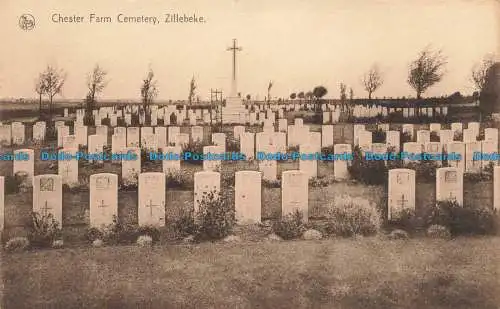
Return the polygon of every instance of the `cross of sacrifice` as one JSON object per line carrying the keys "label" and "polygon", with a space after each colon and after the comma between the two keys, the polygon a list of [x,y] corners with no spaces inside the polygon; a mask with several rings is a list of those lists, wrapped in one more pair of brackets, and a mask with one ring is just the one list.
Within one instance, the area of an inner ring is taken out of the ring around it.
{"label": "cross of sacrifice", "polygon": [[231,96],[235,96],[237,94],[236,77],[236,53],[237,51],[241,51],[242,49],[241,47],[237,46],[237,42],[236,39],[233,39],[233,44],[231,47],[227,48],[227,51],[231,51],[232,53],[232,79],[231,92]]}
{"label": "cross of sacrifice", "polygon": [[163,205],[164,204],[162,201],[162,205],[157,205],[153,204],[152,200],[150,198],[149,203],[150,204],[147,204],[144,206],[150,209],[150,217],[153,217],[153,207],[159,207]]}
{"label": "cross of sacrifice", "polygon": [[46,216],[49,214],[48,210],[52,210],[52,208],[50,207],[48,207],[48,203],[46,200],[45,203],[44,207],[41,208],[42,212],[43,210],[43,215]]}
{"label": "cross of sacrifice", "polygon": [[107,207],[111,205],[104,204],[104,200],[101,200],[101,202],[98,206],[98,208],[101,208],[102,209],[102,213],[104,214],[106,206]]}

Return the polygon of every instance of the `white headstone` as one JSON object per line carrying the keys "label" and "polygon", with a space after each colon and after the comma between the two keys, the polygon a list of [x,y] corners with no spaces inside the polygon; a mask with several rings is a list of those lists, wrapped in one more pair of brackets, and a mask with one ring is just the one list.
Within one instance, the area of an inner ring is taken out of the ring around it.
{"label": "white headstone", "polygon": [[252,224],[261,222],[261,178],[262,176],[260,172],[254,171],[239,171],[235,173],[235,215],[236,219],[239,224]]}
{"label": "white headstone", "polygon": [[60,228],[62,225],[62,177],[58,175],[39,175],[33,177],[33,211],[38,213],[43,216],[52,215],[55,220],[59,223]]}
{"label": "white headstone", "polygon": [[140,131],[138,127],[128,127],[127,130],[127,147],[140,147]]}
{"label": "white headstone", "polygon": [[415,179],[416,171],[409,169],[391,169],[389,172],[388,199],[388,220],[397,219],[403,210],[410,210],[415,211],[415,192],[416,186]]}
{"label": "white headstone", "polygon": [[463,205],[463,174],[461,170],[453,167],[445,167],[443,168],[438,168],[436,171],[436,201],[456,200],[460,205]]}
{"label": "white headstone", "polygon": [[301,171],[308,175],[309,178],[312,178],[317,177],[317,163],[318,161],[312,157],[315,153],[316,153],[317,149],[316,147],[309,144],[303,144],[299,146],[299,151],[301,155],[301,159],[299,161],[299,167],[300,171]]}
{"label": "white headstone", "polygon": [[297,210],[302,213],[304,221],[307,222],[308,220],[308,175],[300,171],[294,170],[290,171],[286,171],[282,173],[282,217],[293,213]]}
{"label": "white headstone", "polygon": [[321,143],[321,147],[329,147],[333,146],[334,143],[333,138],[333,125],[323,125],[322,128],[321,136],[322,140]]}
{"label": "white headstone", "polygon": [[216,171],[220,169],[221,167],[222,162],[219,158],[223,153],[224,152],[221,146],[204,146],[203,149],[203,154],[205,159],[207,160],[203,160],[203,170],[206,171]]}
{"label": "white headstone", "polygon": [[199,211],[200,204],[203,199],[204,194],[207,194],[213,191],[215,194],[220,193],[221,188],[220,187],[221,177],[220,173],[211,171],[203,171],[201,172],[196,172],[194,175],[194,210],[195,214]]}
{"label": "white headstone", "polygon": [[246,159],[249,160],[254,158],[255,156],[255,133],[245,132],[240,134],[240,152],[245,155]]}
{"label": "white headstone", "polygon": [[182,170],[181,169],[181,165],[180,158],[181,160],[182,151],[181,147],[177,146],[168,146],[163,148],[162,152],[165,157],[163,161],[162,159],[162,169],[163,173],[168,174]]}
{"label": "white headstone", "polygon": [[349,178],[348,165],[349,161],[347,159],[352,156],[352,149],[350,144],[335,144],[334,149],[334,153],[337,159],[334,162],[334,178],[337,180],[344,180]]}
{"label": "white headstone", "polygon": [[138,222],[139,226],[153,226],[160,227],[165,225],[165,207],[166,203],[165,192],[165,186],[166,182],[164,173],[151,172],[149,173],[141,173],[139,176],[138,213]]}
{"label": "white headstone", "polygon": [[35,159],[34,154],[34,150],[30,149],[20,149],[14,151],[13,174],[15,175],[18,173],[26,173],[27,175],[26,181],[25,185],[32,186],[32,181],[34,174],[34,161]]}
{"label": "white headstone", "polygon": [[104,225],[113,224],[113,216],[118,216],[118,175],[109,173],[102,173],[90,175],[90,227],[101,227]]}
{"label": "white headstone", "polygon": [[470,173],[479,173],[481,169],[481,160],[477,160],[474,156],[475,153],[481,153],[481,142],[477,141],[473,142],[465,143],[465,153],[466,151],[465,157],[466,161],[465,162],[465,172]]}
{"label": "white headstone", "polygon": [[466,157],[465,144],[462,142],[449,142],[446,147],[448,156],[452,154],[458,159],[458,155],[461,158],[458,160],[452,160],[448,159],[448,164],[450,167],[454,167],[460,169],[462,172],[465,171],[465,165]]}
{"label": "white headstone", "polygon": [[134,147],[128,147],[121,150],[124,154],[128,153],[132,154],[136,156],[135,160],[121,160],[122,169],[121,182],[127,185],[137,184],[138,176],[141,172],[141,152],[140,148]]}
{"label": "white headstone", "polygon": [[[59,157],[69,158],[64,160],[60,159],[58,161],[58,175],[60,175],[62,180],[62,184],[65,184],[71,187],[77,185],[79,181],[78,178],[78,161],[75,157],[78,150],[77,148],[67,148],[69,149],[64,148],[59,151]],[[66,154],[66,156],[62,156],[61,153]],[[69,159],[70,157],[71,155],[72,159]]]}

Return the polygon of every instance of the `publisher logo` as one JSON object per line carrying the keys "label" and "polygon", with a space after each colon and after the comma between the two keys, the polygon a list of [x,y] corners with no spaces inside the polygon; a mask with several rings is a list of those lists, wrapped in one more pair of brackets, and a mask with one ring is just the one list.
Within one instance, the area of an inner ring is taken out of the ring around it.
{"label": "publisher logo", "polygon": [[23,14],[19,19],[19,26],[22,30],[29,31],[35,28],[35,19],[33,15],[29,14]]}

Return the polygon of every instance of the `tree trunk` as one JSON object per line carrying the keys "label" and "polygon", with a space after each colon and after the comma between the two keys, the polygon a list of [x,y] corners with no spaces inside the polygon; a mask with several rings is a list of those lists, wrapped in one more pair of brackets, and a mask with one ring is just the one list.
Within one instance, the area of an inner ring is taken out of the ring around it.
{"label": "tree trunk", "polygon": [[371,98],[372,92],[369,92],[368,95],[368,99],[371,100]]}

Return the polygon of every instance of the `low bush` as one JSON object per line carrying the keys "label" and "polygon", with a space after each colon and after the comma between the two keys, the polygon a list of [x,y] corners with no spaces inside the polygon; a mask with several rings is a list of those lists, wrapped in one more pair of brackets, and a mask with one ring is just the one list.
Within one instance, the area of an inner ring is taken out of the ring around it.
{"label": "low bush", "polygon": [[373,132],[372,137],[372,143],[385,143],[386,141],[386,132],[381,129],[377,129],[377,130]]}
{"label": "low bush", "polygon": [[30,246],[30,243],[27,237],[15,237],[8,240],[5,246],[5,250],[9,252],[18,252],[28,250]]}
{"label": "low bush", "polygon": [[5,194],[14,194],[19,192],[20,191],[20,187],[23,181],[23,177],[22,177],[18,174],[17,174],[13,176],[5,176],[4,181],[4,186]]}
{"label": "low bush", "polygon": [[417,217],[414,210],[409,208],[406,208],[396,213],[392,212],[391,215],[391,219],[387,223],[387,227],[390,229],[396,229],[403,230],[409,233],[413,233],[417,230],[424,226],[424,224],[421,219],[422,218]]}
{"label": "low bush", "polygon": [[357,145],[353,152],[354,156],[351,165],[348,166],[348,170],[351,178],[365,184],[370,185],[384,185],[387,183],[388,175],[388,170],[386,165],[384,161],[378,160],[365,160],[361,150]]}
{"label": "low bush", "polygon": [[[203,160],[198,159],[194,159],[195,155],[198,155],[199,157],[203,155],[203,150],[204,144],[198,141],[191,141],[191,142],[184,146],[183,148],[183,152],[181,157],[186,159],[185,162],[188,162],[192,164],[202,165],[203,164]],[[186,157],[184,154],[186,153],[190,153],[193,155]]]}
{"label": "low bush", "polygon": [[231,233],[233,227],[236,223],[234,209],[225,196],[217,191],[210,191],[204,193],[202,197],[198,200],[199,208],[195,216],[195,222],[197,226],[196,233],[196,239],[201,241],[206,240],[216,240],[221,239],[227,236]]}
{"label": "low bush", "polygon": [[432,131],[434,132],[430,132],[430,142],[440,142],[440,138],[438,134],[439,133]]}
{"label": "low bush", "polygon": [[290,214],[286,214],[272,224],[272,229],[273,233],[285,240],[297,239],[300,238],[306,229],[303,218],[303,214],[301,211],[297,210]]}
{"label": "low bush", "polygon": [[193,185],[192,176],[185,171],[181,170],[172,170],[167,173],[166,179],[166,183],[168,188],[188,189],[192,188]]}
{"label": "low bush", "polygon": [[262,179],[262,186],[266,188],[280,188],[281,186],[281,181],[277,179],[278,180],[272,180]]}
{"label": "low bush", "polygon": [[156,228],[158,227],[147,225],[149,226],[141,226],[137,228],[137,234],[141,236],[149,236],[153,242],[156,242],[160,240],[160,236],[161,234],[159,228]]}
{"label": "low bush", "polygon": [[354,198],[344,195],[335,199],[330,206],[328,213],[328,220],[326,228],[326,233],[334,235],[348,237],[358,235],[366,236],[375,234],[380,230],[381,224],[381,215],[376,206],[371,203],[367,200],[360,198]]}
{"label": "low bush", "polygon": [[138,236],[138,228],[132,225],[124,223],[119,220],[117,216],[113,216],[113,222],[100,228],[93,227],[88,229],[86,235],[87,240],[92,243],[97,240],[102,240],[104,243],[112,245],[125,244],[131,244],[135,242]]}
{"label": "low bush", "polygon": [[178,219],[172,222],[172,227],[175,234],[177,238],[181,239],[191,235],[192,236],[196,235],[197,231],[197,226],[195,223],[193,209],[189,210],[183,210]]}
{"label": "low bush", "polygon": [[239,140],[234,139],[232,138],[228,138],[226,141],[226,151],[229,152],[240,152],[240,144]]}
{"label": "low bush", "polygon": [[452,236],[467,235],[492,235],[498,233],[498,216],[497,212],[489,208],[483,206],[461,205],[455,200],[449,200],[447,201],[438,201],[429,211],[427,219],[427,226],[440,225],[448,228]]}
{"label": "low bush", "polygon": [[401,132],[400,136],[400,140],[401,144],[409,142],[412,142],[413,141],[412,136],[409,132]]}
{"label": "low bush", "polygon": [[36,212],[32,212],[31,219],[31,223],[29,235],[29,239],[31,244],[34,248],[48,248],[52,247],[53,242],[58,239],[62,236],[62,232],[60,228],[59,224],[52,214],[41,214]]}

